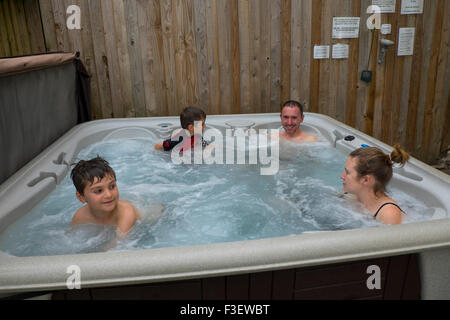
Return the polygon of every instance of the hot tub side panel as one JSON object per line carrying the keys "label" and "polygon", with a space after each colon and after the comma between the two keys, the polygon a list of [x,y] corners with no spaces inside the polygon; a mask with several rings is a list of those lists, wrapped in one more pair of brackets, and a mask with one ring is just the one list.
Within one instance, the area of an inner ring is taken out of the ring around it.
{"label": "hot tub side panel", "polygon": [[[104,287],[74,290],[54,291],[52,298],[56,300],[68,300],[79,299],[86,300],[123,299],[168,300],[301,300],[305,299],[324,300],[358,299],[383,300],[420,299],[420,281],[416,255],[404,255],[398,256],[336,264],[264,272],[176,281],[130,286]],[[374,266],[379,268],[379,283],[376,278],[377,274],[371,270]]]}

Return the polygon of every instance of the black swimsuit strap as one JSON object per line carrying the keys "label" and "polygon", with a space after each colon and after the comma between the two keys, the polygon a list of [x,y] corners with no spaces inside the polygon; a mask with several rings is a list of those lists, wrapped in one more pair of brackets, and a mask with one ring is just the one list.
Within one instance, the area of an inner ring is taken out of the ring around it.
{"label": "black swimsuit strap", "polygon": [[390,204],[395,206],[402,212],[404,211],[396,204],[392,202],[387,202],[383,204],[379,207],[374,216],[374,218],[376,218],[379,212],[385,205],[389,205]]}

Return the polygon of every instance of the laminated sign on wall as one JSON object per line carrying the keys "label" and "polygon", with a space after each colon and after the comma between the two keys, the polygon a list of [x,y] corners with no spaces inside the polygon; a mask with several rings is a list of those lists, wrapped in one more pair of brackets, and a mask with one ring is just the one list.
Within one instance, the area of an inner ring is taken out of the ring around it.
{"label": "laminated sign on wall", "polygon": [[380,13],[395,13],[396,0],[372,0],[372,5],[375,5],[379,7],[380,9]]}
{"label": "laminated sign on wall", "polygon": [[415,28],[413,27],[411,28],[400,28],[399,30],[398,51],[398,56],[404,56],[413,55],[414,43],[415,32]]}
{"label": "laminated sign on wall", "polygon": [[347,44],[334,44],[332,47],[332,58],[335,59],[344,59],[349,58],[349,45]]}
{"label": "laminated sign on wall", "polygon": [[351,38],[359,38],[359,31],[360,17],[333,17],[333,23],[332,38],[336,39]]}
{"label": "laminated sign on wall", "polygon": [[423,12],[423,0],[402,0],[401,9],[401,14],[422,14]]}
{"label": "laminated sign on wall", "polygon": [[314,48],[314,59],[329,59],[330,47],[329,45],[315,45]]}

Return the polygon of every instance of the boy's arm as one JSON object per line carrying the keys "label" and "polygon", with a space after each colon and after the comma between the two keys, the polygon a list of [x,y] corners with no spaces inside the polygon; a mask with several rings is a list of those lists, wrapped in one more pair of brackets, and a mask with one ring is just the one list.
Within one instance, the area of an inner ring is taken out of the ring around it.
{"label": "boy's arm", "polygon": [[154,146],[155,151],[156,150],[163,150],[163,142],[160,142],[158,143]]}
{"label": "boy's arm", "polygon": [[[180,135],[181,129],[180,131],[176,133],[170,138],[156,144],[154,147],[155,150],[160,150],[169,151],[173,149],[176,145],[183,141],[183,137],[184,136]],[[178,140],[174,138],[178,137]]]}
{"label": "boy's arm", "polygon": [[86,223],[88,219],[86,219],[86,211],[85,213],[86,207],[83,207],[77,210],[72,218],[71,223],[71,225],[77,225],[81,224]]}
{"label": "boy's arm", "polygon": [[121,207],[119,211],[119,215],[117,223],[117,229],[119,238],[123,238],[134,225],[137,219],[140,219],[141,217],[139,213],[135,207],[128,202],[126,201],[121,201],[120,204]]}

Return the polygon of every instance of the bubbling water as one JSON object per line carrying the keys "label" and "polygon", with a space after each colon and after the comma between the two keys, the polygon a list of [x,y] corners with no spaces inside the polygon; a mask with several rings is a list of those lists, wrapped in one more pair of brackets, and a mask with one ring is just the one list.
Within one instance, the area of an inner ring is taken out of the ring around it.
{"label": "bubbling water", "polygon": [[[125,239],[117,242],[112,250],[126,250],[202,244],[257,239],[299,234],[307,232],[373,227],[382,225],[357,206],[341,196],[342,184],[339,177],[344,167],[346,155],[340,153],[327,142],[306,143],[299,145],[280,143],[280,156],[279,171],[274,175],[260,175],[260,165],[215,164],[209,165],[178,165],[171,162],[171,154],[152,150],[156,141],[141,138],[98,142],[79,152],[78,159],[89,159],[98,155],[108,160],[116,175],[120,198],[128,201],[138,208],[144,218],[136,223]],[[94,252],[107,250],[115,240],[115,227],[94,225],[69,226],[75,211],[83,205],[75,198],[75,189],[68,174],[60,185],[42,201],[28,214],[9,227],[0,237],[0,250],[18,256],[52,255]],[[398,189],[392,189],[390,194],[407,213],[407,222],[423,220],[424,204]],[[154,213],[158,205],[163,207],[159,214]]]}

